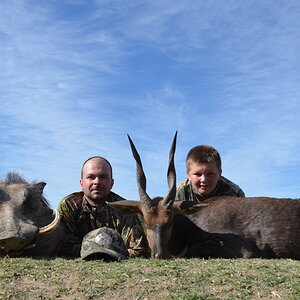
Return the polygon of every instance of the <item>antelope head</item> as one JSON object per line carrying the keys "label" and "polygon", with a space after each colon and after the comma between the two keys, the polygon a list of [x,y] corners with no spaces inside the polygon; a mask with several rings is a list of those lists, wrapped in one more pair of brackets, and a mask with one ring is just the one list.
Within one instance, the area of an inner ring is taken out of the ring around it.
{"label": "antelope head", "polygon": [[189,214],[201,209],[204,205],[183,205],[182,201],[176,201],[174,202],[176,194],[176,174],[174,162],[174,157],[176,146],[177,133],[176,131],[169,155],[169,163],[167,175],[169,190],[165,197],[160,197],[150,198],[146,191],[146,178],[143,169],[140,157],[129,135],[128,136],[133,156],[136,162],[137,170],[137,182],[140,201],[135,201],[125,200],[114,202],[108,202],[107,204],[122,213],[127,214],[141,214],[143,217],[149,246],[151,250],[151,257],[164,259],[171,258],[168,249],[171,237],[173,225],[174,215],[177,213]]}

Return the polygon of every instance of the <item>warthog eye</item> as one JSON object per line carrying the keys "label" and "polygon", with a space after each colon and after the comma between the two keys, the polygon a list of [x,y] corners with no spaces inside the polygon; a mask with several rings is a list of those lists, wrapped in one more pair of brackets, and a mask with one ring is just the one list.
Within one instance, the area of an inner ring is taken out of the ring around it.
{"label": "warthog eye", "polygon": [[23,212],[26,214],[24,215],[28,214],[32,215],[32,213],[35,213],[37,209],[37,207],[35,207],[32,195],[31,194],[28,190],[25,190],[24,193],[24,199],[22,205]]}

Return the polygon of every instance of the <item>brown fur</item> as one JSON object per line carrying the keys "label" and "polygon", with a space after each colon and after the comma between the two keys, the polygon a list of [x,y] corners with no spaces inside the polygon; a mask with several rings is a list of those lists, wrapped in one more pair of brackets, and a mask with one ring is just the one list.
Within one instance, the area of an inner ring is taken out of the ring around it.
{"label": "brown fur", "polygon": [[205,258],[214,257],[234,258],[238,257],[247,258],[259,257],[270,258],[287,258],[300,259],[300,200],[292,199],[282,199],[263,197],[244,198],[240,197],[220,197],[210,198],[200,203],[189,201],[175,201],[176,187],[176,177],[174,163],[174,155],[176,143],[176,133],[170,150],[168,174],[169,192],[165,198],[158,197],[151,199],[146,192],[146,180],[139,155],[132,141],[129,137],[132,152],[137,164],[137,181],[141,202],[123,201],[108,204],[123,213],[140,213],[144,218],[147,230],[147,236],[153,258],[168,258],[172,256],[183,257],[201,257]]}
{"label": "brown fur", "polygon": [[175,202],[171,210],[166,210],[159,202],[149,211],[143,208],[142,202],[138,202],[132,207],[132,201],[123,201],[112,203],[113,207],[124,213],[141,213],[144,217],[146,226],[149,245],[152,251],[152,257],[162,258],[177,257],[201,257],[205,258],[214,257],[234,258],[238,257],[247,258],[261,257],[266,258],[289,258],[300,259],[300,200],[292,199],[282,199],[263,197],[244,198],[238,197],[215,197],[207,200],[202,204],[186,201]]}

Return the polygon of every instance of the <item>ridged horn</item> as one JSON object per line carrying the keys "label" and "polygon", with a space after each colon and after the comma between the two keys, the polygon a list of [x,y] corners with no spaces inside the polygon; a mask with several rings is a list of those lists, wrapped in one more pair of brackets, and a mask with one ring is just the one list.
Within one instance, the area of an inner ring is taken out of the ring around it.
{"label": "ridged horn", "polygon": [[137,170],[137,176],[136,174],[138,188],[139,196],[141,201],[145,207],[149,210],[150,210],[153,205],[152,206],[152,201],[151,199],[146,192],[146,178],[143,169],[140,157],[134,145],[134,144],[129,135],[127,135],[129,140],[133,156],[136,162]]}
{"label": "ridged horn", "polygon": [[167,194],[163,200],[162,199],[161,203],[166,209],[170,209],[172,206],[174,202],[176,194],[176,174],[174,161],[174,157],[176,148],[177,132],[176,130],[176,132],[173,141],[170,151],[169,156],[169,163],[167,175],[168,181],[169,190]]}

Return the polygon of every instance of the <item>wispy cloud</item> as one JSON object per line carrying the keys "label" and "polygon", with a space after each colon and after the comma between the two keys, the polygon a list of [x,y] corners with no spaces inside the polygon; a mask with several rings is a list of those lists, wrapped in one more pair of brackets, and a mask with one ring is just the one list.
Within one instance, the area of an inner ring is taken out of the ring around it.
{"label": "wispy cloud", "polygon": [[48,183],[46,191],[53,206],[57,206],[60,198],[79,189],[79,175],[82,162],[91,155],[103,155],[112,162],[116,179],[115,191],[128,198],[136,199],[135,166],[125,134],[130,134],[141,154],[149,184],[149,195],[164,194],[167,190],[166,175],[168,153],[175,130],[179,130],[176,164],[179,182],[185,175],[184,158],[189,149],[198,144],[212,144],[222,153],[224,175],[241,185],[248,195],[298,196],[299,140],[299,67],[300,63],[298,51],[300,45],[299,16],[300,4],[296,1],[225,1],[191,1],[187,4],[180,1],[89,1],[14,1],[1,1],[0,40],[1,70],[0,79],[1,117],[0,134],[0,175],[10,170],[17,170],[30,180],[44,180]]}

